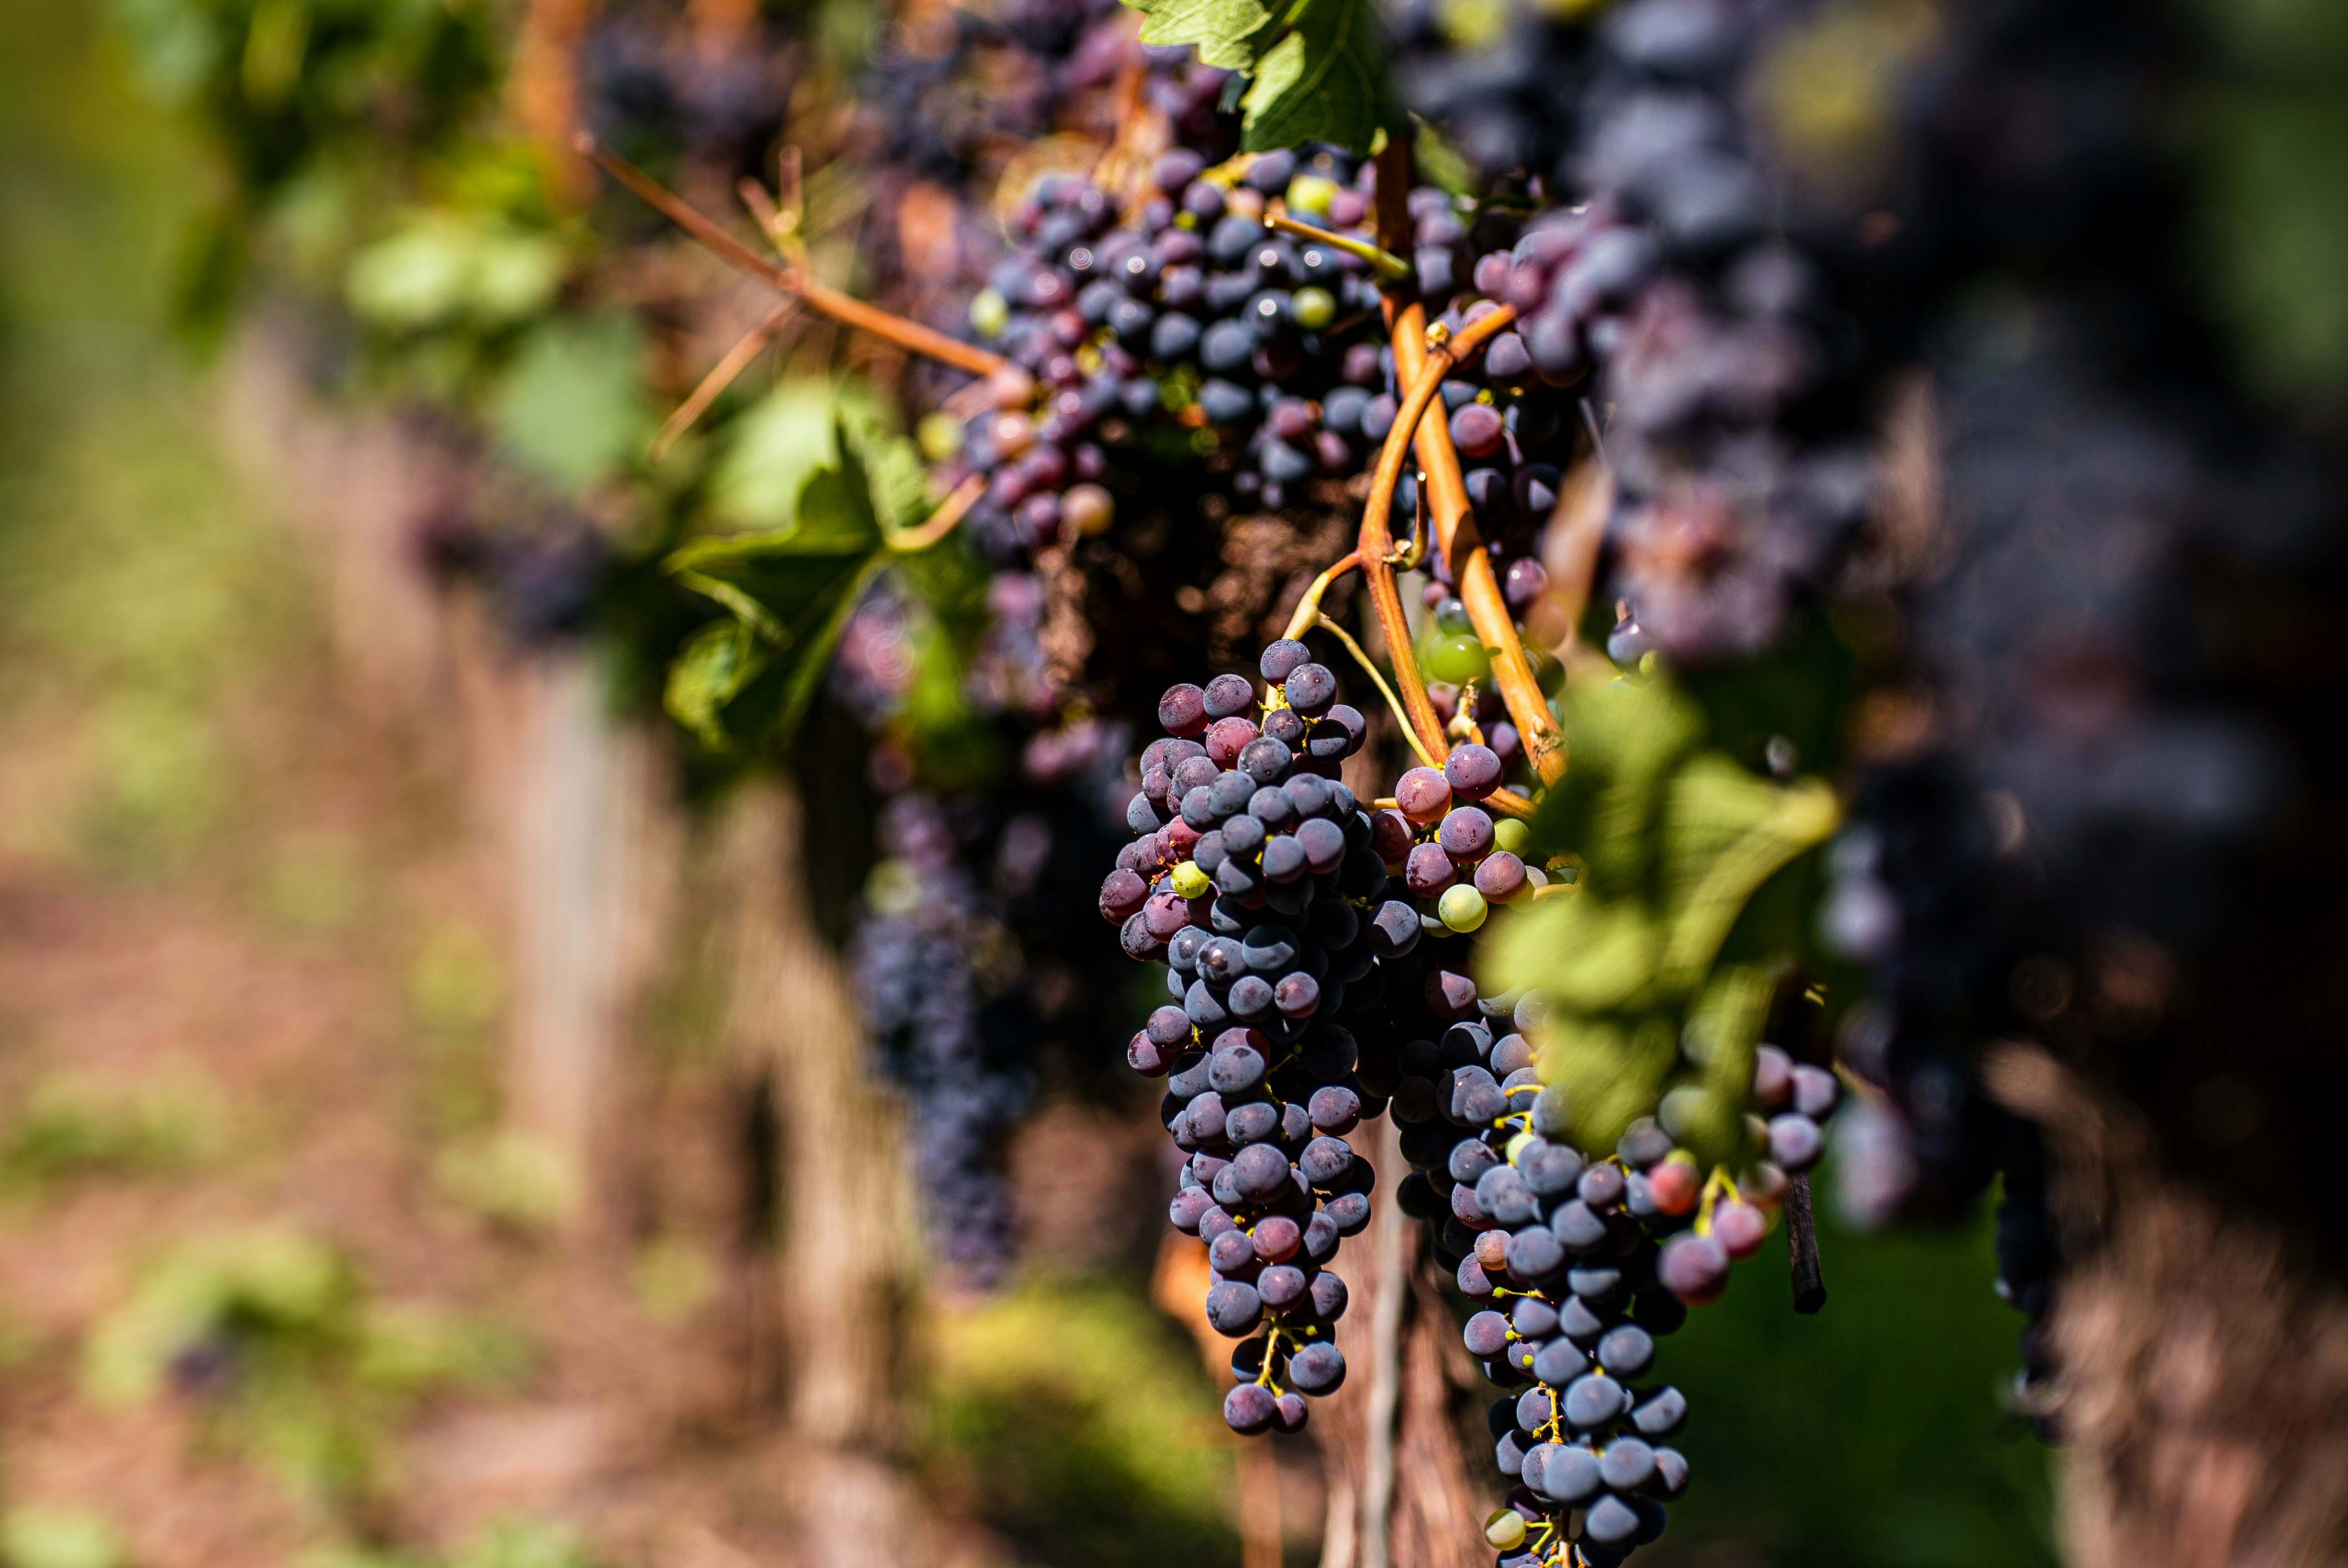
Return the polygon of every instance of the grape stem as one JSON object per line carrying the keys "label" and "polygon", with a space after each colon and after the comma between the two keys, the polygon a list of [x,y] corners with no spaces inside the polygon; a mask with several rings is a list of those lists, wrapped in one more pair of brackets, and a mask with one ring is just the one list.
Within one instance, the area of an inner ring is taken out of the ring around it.
{"label": "grape stem", "polygon": [[1283,213],[1267,215],[1265,221],[1270,228],[1323,244],[1357,257],[1368,264],[1378,276],[1382,284],[1391,284],[1410,275],[1411,265],[1398,255],[1364,240],[1344,235],[1297,220]]}
{"label": "grape stem", "polygon": [[1316,608],[1305,630],[1317,629],[1326,630],[1338,639],[1374,682],[1401,725],[1406,738],[1425,766],[1440,769],[1441,764],[1422,741],[1395,693],[1356,640],[1334,621],[1321,614]]}
{"label": "grape stem", "polygon": [[[1536,680],[1475,521],[1447,419],[1426,419],[1415,432],[1437,548],[1449,569],[1473,630],[1491,653],[1494,680],[1536,771],[1545,784],[1563,773],[1565,759],[1559,726]],[[1441,324],[1429,332],[1422,360],[1414,365],[1399,335],[1395,345],[1397,374],[1417,376],[1439,364],[1446,373],[1480,343],[1517,320],[1514,307],[1503,305],[1471,323],[1447,345],[1440,343]]]}
{"label": "grape stem", "polygon": [[796,301],[787,300],[776,306],[760,323],[733,345],[664,423],[650,445],[649,458],[656,465],[681,436],[782,332],[798,309]]}
{"label": "grape stem", "polygon": [[[1393,496],[1415,432],[1437,398],[1444,378],[1459,356],[1516,319],[1512,307],[1503,307],[1429,351],[1421,345],[1421,363],[1409,381],[1407,393],[1380,451],[1354,554],[1363,568],[1412,721],[1416,748],[1422,753],[1447,752],[1442,723],[1434,709],[1410,649],[1409,635],[1391,568],[1395,557],[1389,523]],[[1397,346],[1412,334],[1421,309],[1415,302],[1398,311],[1393,336]],[[1426,456],[1422,436],[1420,456]]]}
{"label": "grape stem", "polygon": [[922,523],[899,530],[884,529],[884,541],[893,552],[909,555],[932,547],[953,530],[986,491],[986,476],[974,474],[965,478]]}
{"label": "grape stem", "polygon": [[1282,634],[1284,640],[1294,641],[1321,621],[1320,605],[1328,588],[1360,563],[1357,552],[1349,554],[1322,572],[1307,589]]}
{"label": "grape stem", "polygon": [[877,336],[913,354],[934,359],[980,376],[989,375],[1008,363],[1000,356],[866,302],[824,284],[803,267],[781,264],[761,256],[641,170],[582,131],[574,139],[574,148],[730,265],[795,298],[808,308],[842,324]]}

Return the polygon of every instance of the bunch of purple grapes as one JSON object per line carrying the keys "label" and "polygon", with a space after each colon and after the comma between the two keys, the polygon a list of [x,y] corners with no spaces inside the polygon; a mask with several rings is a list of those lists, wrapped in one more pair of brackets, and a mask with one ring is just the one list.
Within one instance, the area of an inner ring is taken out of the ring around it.
{"label": "bunch of purple grapes", "polygon": [[1717,1299],[1733,1262],[1758,1250],[1795,1172],[1816,1163],[1838,1091],[1833,1075],[1766,1045],[1757,1050],[1751,1103],[1773,1118],[1747,1126],[1754,1159],[1740,1184],[1704,1177],[1697,1159],[1667,1131],[1674,1107],[1634,1122],[1608,1156],[1582,1152],[1572,1143],[1563,1086],[1542,1086],[1527,1031],[1540,1030],[1539,998],[1519,997],[1511,1010],[1476,997],[1469,1015],[1402,1049],[1392,1102],[1404,1154],[1416,1168],[1396,1189],[1404,1211],[1436,1226],[1435,1252],[1471,1300],[1489,1303],[1465,1325],[1465,1345],[1503,1395],[1489,1410],[1498,1468],[1515,1483],[1486,1532],[1505,1568],[1580,1562],[1606,1568],[1663,1532],[1665,1503],[1687,1485],[1687,1460],[1665,1442],[1684,1422],[1688,1403],[1677,1389],[1649,1383],[1657,1339],[1683,1325],[1688,1307]]}

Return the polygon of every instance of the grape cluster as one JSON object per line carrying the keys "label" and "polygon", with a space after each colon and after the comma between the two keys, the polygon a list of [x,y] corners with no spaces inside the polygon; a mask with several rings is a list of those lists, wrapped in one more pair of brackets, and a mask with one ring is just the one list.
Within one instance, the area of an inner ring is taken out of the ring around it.
{"label": "grape cluster", "polygon": [[1405,1155],[1416,1169],[1398,1187],[1395,1201],[1436,1228],[1435,1252],[1471,1300],[1488,1304],[1468,1319],[1463,1338],[1490,1380],[1508,1391],[1489,1411],[1498,1468],[1516,1483],[1486,1532],[1504,1565],[1585,1563],[1604,1568],[1662,1532],[1665,1502],[1686,1486],[1687,1460],[1664,1442],[1684,1421],[1688,1404],[1676,1388],[1651,1385],[1656,1340],[1725,1290],[1731,1263],[1757,1251],[1796,1172],[1816,1163],[1838,1091],[1835,1076],[1768,1045],[1758,1047],[1751,1091],[1753,1163],[1740,1183],[1703,1174],[1698,1160],[1667,1131],[1681,1109],[1670,1102],[1631,1124],[1609,1156],[1583,1153],[1570,1142],[1563,1086],[1543,1086],[1535,1062],[1541,1004],[1528,995],[1507,1009],[1478,997],[1473,1014],[1404,1048],[1391,1102]]}
{"label": "grape cluster", "polygon": [[579,69],[584,122],[601,140],[641,159],[677,154],[745,173],[756,169],[782,127],[800,68],[801,51],[781,27],[757,24],[724,48],[712,48],[678,8],[656,0],[638,0],[599,15],[580,50]]}
{"label": "grape cluster", "polygon": [[1262,220],[1268,200],[1342,228],[1358,228],[1368,210],[1349,158],[1323,149],[1303,160],[1285,151],[1255,157],[1236,180],[1208,177],[1202,154],[1179,146],[1156,161],[1144,196],[1120,219],[1116,194],[1084,176],[1046,175],[1008,221],[1014,246],[971,302],[972,326],[1014,363],[973,395],[983,406],[953,435],[941,479],[986,475],[989,491],[966,525],[990,554],[1009,560],[1071,534],[1097,534],[1110,526],[1105,449],[1132,443],[1141,427],[1159,427],[1173,445],[1231,470],[1231,487],[1243,502],[1278,508],[1314,475],[1344,477],[1362,466],[1376,348],[1361,340],[1379,302],[1368,263],[1347,251],[1268,231]]}
{"label": "grape cluster", "polygon": [[882,860],[848,956],[860,1004],[881,1062],[911,1103],[916,1160],[931,1226],[950,1262],[973,1285],[994,1284],[1011,1255],[1014,1210],[995,1148],[1005,1130],[1025,1108],[1032,1088],[1022,1060],[999,1049],[983,1027],[981,959],[994,941],[995,926],[944,809],[931,797],[908,791],[889,801],[881,823]]}
{"label": "grape cluster", "polygon": [[1407,953],[1419,938],[1419,916],[1407,903],[1382,898],[1388,881],[1371,818],[1335,774],[1365,738],[1363,716],[1339,701],[1336,679],[1302,643],[1282,640],[1265,649],[1259,666],[1267,690],[1237,673],[1168,690],[1158,712],[1169,735],[1144,751],[1143,791],[1134,796],[1128,824],[1137,835],[1100,889],[1100,913],[1119,925],[1128,955],[1165,962],[1169,996],[1128,1045],[1128,1063],[1146,1075],[1168,1078],[1162,1119],[1188,1159],[1169,1215],[1177,1228],[1206,1241],[1213,1274],[1205,1309],[1215,1329],[1241,1339],[1225,1418],[1236,1431],[1295,1430],[1306,1418],[1300,1395],[1333,1392],[1345,1370],[1330,1332],[1346,1305],[1344,1281],[1327,1267],[1342,1239],[1367,1225],[1375,1170],[1343,1140],[1361,1118],[1385,1110],[1356,1073],[1360,1044],[1333,1016],[1370,1014],[1386,993],[1383,961]]}
{"label": "grape cluster", "polygon": [[1129,36],[1113,0],[1019,0],[983,12],[956,5],[912,10],[878,33],[856,102],[858,127],[870,162],[883,169],[960,187],[976,184],[981,172],[1068,119],[1086,120],[1083,99],[1111,85],[1126,58]]}

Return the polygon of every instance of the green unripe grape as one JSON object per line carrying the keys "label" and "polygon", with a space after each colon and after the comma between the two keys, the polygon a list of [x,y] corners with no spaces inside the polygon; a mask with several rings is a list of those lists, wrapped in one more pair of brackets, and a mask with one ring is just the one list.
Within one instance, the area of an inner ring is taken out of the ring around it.
{"label": "green unripe grape", "polygon": [[1339,187],[1335,181],[1326,177],[1301,172],[1292,179],[1285,193],[1286,205],[1292,212],[1316,217],[1325,218]]}
{"label": "green unripe grape", "polygon": [[925,458],[932,462],[941,462],[955,455],[962,449],[963,424],[952,415],[940,410],[927,414],[919,422],[916,432],[918,445]]}
{"label": "green unripe grape", "polygon": [[1437,680],[1456,685],[1483,679],[1489,671],[1489,655],[1477,637],[1471,633],[1440,636],[1431,642],[1422,661],[1427,674]]}
{"label": "green unripe grape", "polygon": [[973,297],[969,309],[969,320],[973,329],[983,337],[992,338],[1000,334],[1008,323],[1009,303],[999,292],[992,288],[982,290]]}
{"label": "green unripe grape", "polygon": [[1531,1132],[1519,1132],[1511,1138],[1506,1148],[1506,1156],[1508,1163],[1513,1165],[1519,1163],[1523,1153],[1528,1148],[1542,1141]]}
{"label": "green unripe grape", "polygon": [[1080,536],[1094,537],[1107,531],[1114,519],[1115,501],[1106,487],[1086,481],[1071,487],[1062,497],[1062,517]]}
{"label": "green unripe grape", "polygon": [[1172,886],[1177,895],[1186,899],[1195,898],[1206,894],[1210,885],[1210,877],[1194,862],[1186,860],[1177,866],[1171,876]]}
{"label": "green unripe grape", "polygon": [[1493,1514],[1487,1523],[1484,1532],[1488,1544],[1502,1553],[1512,1552],[1521,1547],[1527,1538],[1528,1527],[1523,1516],[1512,1509],[1504,1509]]}
{"label": "green unripe grape", "polygon": [[1334,296],[1323,289],[1308,286],[1296,291],[1292,297],[1291,313],[1297,324],[1307,331],[1316,331],[1328,325],[1335,317],[1337,305]]}
{"label": "green unripe grape", "polygon": [[1475,931],[1485,923],[1488,911],[1488,902],[1471,884],[1456,884],[1442,894],[1437,904],[1437,916],[1446,927],[1455,932],[1464,934]]}
{"label": "green unripe grape", "polygon": [[1515,817],[1499,817],[1494,825],[1494,841],[1496,848],[1520,855],[1529,834],[1529,825],[1522,819]]}

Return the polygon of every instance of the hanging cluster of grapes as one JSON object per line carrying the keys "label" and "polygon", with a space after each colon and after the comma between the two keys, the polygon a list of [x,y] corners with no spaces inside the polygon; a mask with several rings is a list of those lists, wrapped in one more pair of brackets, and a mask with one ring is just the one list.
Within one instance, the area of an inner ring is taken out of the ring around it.
{"label": "hanging cluster of grapes", "polygon": [[1135,795],[1129,823],[1138,835],[1102,886],[1099,903],[1132,958],[1164,962],[1170,996],[1130,1041],[1128,1061],[1143,1074],[1168,1078],[1162,1119],[1187,1159],[1169,1215],[1176,1227],[1206,1242],[1212,1272],[1204,1311],[1217,1331],[1241,1339],[1225,1418],[1241,1433],[1300,1430],[1307,1416],[1301,1396],[1334,1392],[1346,1370],[1331,1332],[1348,1303],[1344,1281],[1328,1267],[1341,1241],[1367,1224],[1375,1169],[1343,1140],[1365,1113],[1356,1039],[1334,1018],[1376,1008],[1384,989],[1379,962],[1398,926],[1416,938],[1416,917],[1406,906],[1375,904],[1387,875],[1371,846],[1371,819],[1335,774],[1366,736],[1363,715],[1337,701],[1337,681],[1300,642],[1279,641],[1262,654],[1266,694],[1237,673],[1166,692],[1158,712],[1169,735],[1144,752],[1144,791]]}

